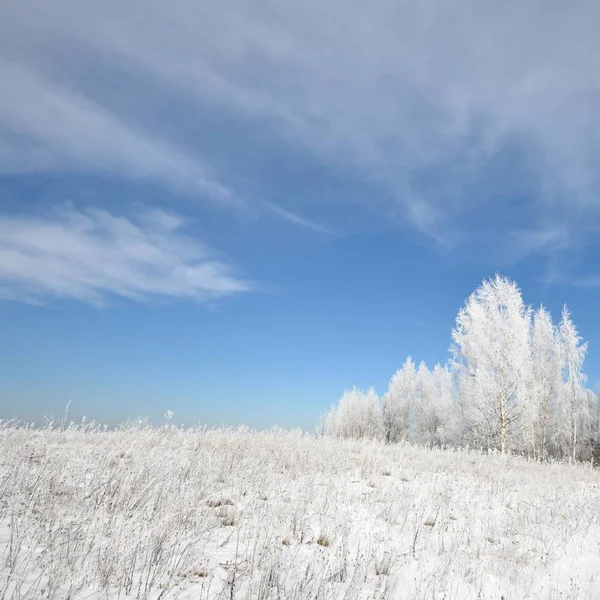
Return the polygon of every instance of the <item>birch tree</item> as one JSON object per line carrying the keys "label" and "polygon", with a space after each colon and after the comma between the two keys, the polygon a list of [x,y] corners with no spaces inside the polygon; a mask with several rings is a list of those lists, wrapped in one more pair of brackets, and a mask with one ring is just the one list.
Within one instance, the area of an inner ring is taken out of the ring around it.
{"label": "birch tree", "polygon": [[461,394],[466,394],[469,399],[468,415],[473,443],[479,446],[496,447],[502,452],[522,446],[522,409],[526,399],[524,395],[529,357],[530,310],[524,305],[519,287],[511,280],[497,274],[493,279],[485,281],[468,299],[456,318],[456,326],[452,333],[453,343],[452,351],[455,363],[461,367]]}
{"label": "birch tree", "polygon": [[415,379],[416,421],[417,434],[419,442],[430,447],[435,446],[438,442],[438,430],[440,426],[440,417],[438,411],[438,395],[431,373],[424,362],[421,362],[418,368]]}
{"label": "birch tree", "polygon": [[588,425],[590,417],[588,404],[589,400],[585,388],[586,377],[582,371],[583,365],[587,351],[587,344],[583,342],[571,318],[570,313],[566,305],[563,309],[561,322],[559,326],[559,333],[564,362],[563,363],[566,406],[568,410],[569,442],[569,454],[572,460],[576,460],[578,452],[579,434],[580,430]]}
{"label": "birch tree", "polygon": [[318,432],[332,437],[380,439],[383,433],[383,424],[379,399],[375,391],[371,387],[366,393],[359,389],[355,388],[344,392],[337,406],[333,405],[318,427]]}
{"label": "birch tree", "polygon": [[383,418],[386,441],[393,442],[411,439],[412,435],[414,408],[413,402],[415,379],[415,365],[411,357],[408,357],[403,366],[392,376],[386,393],[383,398]]}
{"label": "birch tree", "polygon": [[382,410],[380,400],[377,394],[373,388],[371,388],[364,394],[362,400],[364,420],[365,424],[364,429],[364,437],[371,439],[382,439],[384,432]]}
{"label": "birch tree", "polygon": [[453,410],[454,406],[453,385],[452,375],[447,366],[441,366],[437,364],[432,371],[431,376],[436,396],[436,408],[438,419],[437,442],[441,445],[446,445],[454,442],[457,437],[457,422]]}
{"label": "birch tree", "polygon": [[549,312],[542,306],[534,312],[531,337],[530,404],[529,420],[531,449],[534,456],[543,459],[547,458],[549,441],[553,436],[553,432],[557,427],[557,420],[560,416],[557,405],[561,388],[562,357],[560,340]]}

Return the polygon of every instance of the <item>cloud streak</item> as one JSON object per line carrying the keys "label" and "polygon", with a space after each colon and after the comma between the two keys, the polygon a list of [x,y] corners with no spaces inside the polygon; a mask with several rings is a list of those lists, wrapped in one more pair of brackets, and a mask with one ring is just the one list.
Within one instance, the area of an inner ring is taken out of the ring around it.
{"label": "cloud streak", "polygon": [[[101,100],[79,92],[76,78],[68,80],[77,56],[93,56],[126,75],[150,77],[157,89],[168,89],[192,100],[191,121],[211,120],[211,112],[263,128],[296,152],[306,152],[334,170],[341,166],[377,189],[362,200],[381,214],[383,221],[393,215],[446,246],[467,235],[471,214],[512,199],[517,179],[527,179],[522,201],[532,207],[527,222],[507,223],[489,233],[495,243],[535,230],[535,239],[521,243],[519,254],[546,251],[560,226],[592,243],[589,222],[599,217],[597,164],[600,160],[600,52],[596,26],[600,18],[600,4],[591,0],[581,0],[568,4],[538,0],[516,2],[378,0],[373,6],[336,1],[325,4],[313,0],[292,4],[236,0],[232,3],[173,3],[162,0],[110,0],[90,6],[70,0],[33,0],[3,8],[0,48],[8,58],[1,67],[0,126],[7,133],[0,148],[2,169],[50,169],[68,165],[161,180],[221,199],[235,195],[227,181],[235,175],[236,165],[227,173],[211,176],[211,154],[176,143],[182,131],[170,131],[169,141],[157,130],[140,131],[126,115],[114,115]],[[280,216],[305,228],[324,229],[299,214],[291,199],[278,206]],[[494,179],[484,176],[496,164]]]}
{"label": "cloud streak", "polygon": [[266,205],[268,209],[278,216],[287,221],[300,226],[301,227],[317,232],[330,235],[334,235],[334,232],[330,229],[310,220],[305,218],[298,214],[289,210],[284,209],[274,204],[268,203]]}
{"label": "cloud streak", "polygon": [[0,216],[0,293],[4,297],[32,302],[43,302],[46,297],[75,300],[98,305],[105,304],[116,297],[139,301],[180,299],[205,303],[253,289],[251,284],[239,278],[205,246],[182,231],[183,221],[175,215],[159,211],[147,211],[132,218],[115,215],[103,210],[84,210],[64,209],[47,218],[24,216]]}
{"label": "cloud streak", "polygon": [[134,129],[78,92],[55,83],[18,63],[0,59],[0,70],[4,83],[0,97],[0,125],[4,131],[0,138],[0,171],[9,172],[70,171],[111,172],[129,177],[165,181],[173,186],[222,202],[231,202],[235,200],[232,191],[218,181],[200,161],[172,145]]}

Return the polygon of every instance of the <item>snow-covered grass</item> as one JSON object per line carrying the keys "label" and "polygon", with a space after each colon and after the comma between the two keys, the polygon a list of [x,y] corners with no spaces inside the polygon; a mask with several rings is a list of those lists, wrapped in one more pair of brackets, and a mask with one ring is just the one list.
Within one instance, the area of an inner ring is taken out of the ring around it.
{"label": "snow-covered grass", "polygon": [[83,426],[59,430],[34,430],[7,424],[0,426],[0,598],[66,598],[305,599],[405,598],[410,599],[600,599],[600,474],[588,465],[540,464],[513,457],[316,437],[295,432],[131,427],[112,432]]}

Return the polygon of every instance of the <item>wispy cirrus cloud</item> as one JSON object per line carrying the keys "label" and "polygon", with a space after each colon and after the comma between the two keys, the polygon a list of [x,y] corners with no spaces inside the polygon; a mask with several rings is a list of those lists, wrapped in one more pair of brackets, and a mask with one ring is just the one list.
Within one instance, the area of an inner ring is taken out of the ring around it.
{"label": "wispy cirrus cloud", "polygon": [[272,203],[267,203],[266,206],[270,211],[287,221],[313,231],[330,235],[334,235],[334,232],[330,229],[310,220],[305,218],[298,214],[290,210],[285,209]]}
{"label": "wispy cirrus cloud", "polygon": [[[213,156],[199,138],[191,150],[179,125],[151,124],[140,130],[128,112],[112,113],[106,98],[135,93],[137,76],[149,77],[156,91],[166,89],[189,100],[187,122],[209,122],[215,116],[257,126],[295,154],[306,153],[334,172],[341,166],[356,179],[373,185],[361,201],[380,214],[383,221],[395,218],[447,246],[470,239],[473,213],[484,213],[519,196],[528,207],[526,223],[518,215],[501,223],[489,221],[477,239],[504,246],[519,237],[519,254],[548,252],[560,226],[581,243],[594,244],[600,210],[597,165],[600,159],[600,52],[596,26],[600,16],[600,5],[592,0],[578,0],[573,3],[461,0],[457,3],[378,0],[370,6],[337,1],[324,4],[313,0],[292,4],[236,0],[232,3],[171,3],[164,0],[110,0],[90,6],[72,0],[32,1],[4,7],[0,35],[0,49],[8,58],[4,65],[0,96],[5,96],[0,126],[6,133],[1,162],[17,168],[56,168],[57,164],[99,169],[191,186],[210,196],[228,197],[239,165],[212,177]],[[99,92],[77,86],[89,56],[129,77],[127,87]],[[351,208],[337,198],[330,223],[315,223],[292,196],[278,204],[278,216],[306,228],[336,230],[335,212]],[[255,172],[252,189],[268,187],[269,172]],[[15,124],[35,143],[28,145],[14,140]],[[528,241],[519,236],[528,230],[535,233]],[[573,246],[558,239],[563,250]]]}
{"label": "wispy cirrus cloud", "polygon": [[204,245],[184,232],[184,221],[176,215],[158,210],[147,210],[133,217],[118,216],[100,209],[80,210],[63,208],[44,218],[28,216],[0,216],[0,296],[32,302],[43,302],[46,298],[67,299],[102,305],[117,297],[138,301],[182,299],[204,303],[252,289],[252,284],[238,277]]}
{"label": "wispy cirrus cloud", "polygon": [[80,93],[52,81],[19,63],[0,59],[0,70],[4,83],[0,99],[0,172],[76,171],[111,172],[129,177],[163,181],[211,199],[226,202],[234,201],[234,193],[212,175],[199,158],[190,155],[170,144],[143,132],[138,131]]}

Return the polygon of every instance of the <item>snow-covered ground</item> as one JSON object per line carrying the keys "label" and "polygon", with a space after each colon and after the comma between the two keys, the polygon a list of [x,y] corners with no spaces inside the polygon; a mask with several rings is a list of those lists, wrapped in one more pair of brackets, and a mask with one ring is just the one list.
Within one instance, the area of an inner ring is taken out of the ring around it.
{"label": "snow-covered ground", "polygon": [[97,599],[101,598],[260,599],[430,599],[600,599],[600,474],[588,465],[539,464],[512,457],[447,450],[430,450],[402,445],[388,446],[378,442],[335,440],[279,431],[257,433],[243,430],[181,430],[173,428],[133,428],[116,432],[27,430],[0,426],[0,598]]}

